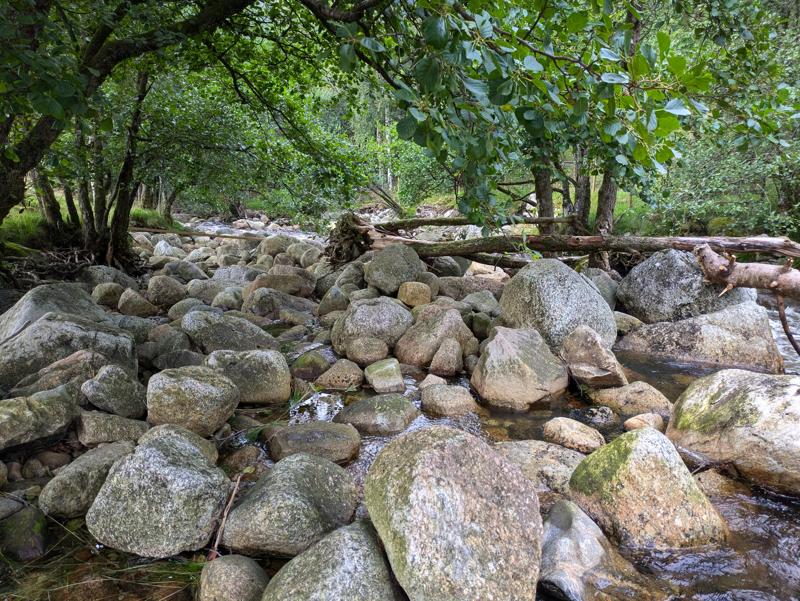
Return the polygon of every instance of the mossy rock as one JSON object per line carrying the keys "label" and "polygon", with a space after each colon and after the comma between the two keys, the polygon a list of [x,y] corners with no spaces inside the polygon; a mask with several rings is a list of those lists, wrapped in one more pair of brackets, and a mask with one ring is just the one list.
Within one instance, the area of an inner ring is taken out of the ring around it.
{"label": "mossy rock", "polygon": [[664,435],[652,428],[643,428],[626,433],[591,454],[576,467],[570,479],[570,493],[573,500],[596,521],[606,534],[626,547],[666,549],[688,548],[725,542],[729,533],[723,519],[698,487],[673,445]]}

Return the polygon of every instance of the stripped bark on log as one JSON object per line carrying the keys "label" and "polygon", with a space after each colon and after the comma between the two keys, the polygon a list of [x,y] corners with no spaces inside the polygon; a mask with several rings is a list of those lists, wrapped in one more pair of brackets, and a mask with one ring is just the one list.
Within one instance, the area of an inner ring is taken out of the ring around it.
{"label": "stripped bark on log", "polygon": [[[374,227],[379,230],[394,232],[402,230],[409,230],[424,226],[439,226],[443,227],[452,226],[463,226],[472,224],[466,217],[424,217],[422,218],[415,218],[403,219],[375,224]],[[574,220],[573,216],[554,218],[528,217],[523,217],[517,216],[514,223],[538,225],[545,225],[566,223],[570,223]]]}
{"label": "stripped bark on log", "polygon": [[736,287],[758,288],[770,291],[782,297],[800,300],[800,271],[792,268],[792,258],[788,259],[783,265],[777,265],[757,263],[738,263],[731,254],[721,255],[716,252],[707,244],[702,244],[693,250],[707,279],[714,283],[725,285],[727,291]]}
{"label": "stripped bark on log", "polygon": [[343,229],[349,227],[357,229],[365,240],[370,239],[370,249],[379,250],[393,244],[401,243],[413,247],[420,257],[453,256],[467,256],[482,253],[515,253],[525,249],[554,252],[565,251],[595,251],[654,252],[670,248],[680,250],[691,251],[705,244],[715,251],[777,254],[792,257],[800,257],[800,245],[787,238],[757,237],[671,237],[543,235],[533,236],[502,235],[451,241],[434,242],[383,233],[374,226],[354,216],[350,216],[346,224],[343,218],[336,227]]}

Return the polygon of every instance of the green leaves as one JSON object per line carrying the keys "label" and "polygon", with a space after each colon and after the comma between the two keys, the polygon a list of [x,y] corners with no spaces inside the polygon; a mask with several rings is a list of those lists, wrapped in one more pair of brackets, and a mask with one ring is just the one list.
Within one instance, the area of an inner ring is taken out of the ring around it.
{"label": "green leaves", "polygon": [[432,56],[426,56],[419,61],[414,68],[414,77],[419,83],[423,92],[430,93],[436,91],[440,84],[441,78],[441,66],[436,58]]}
{"label": "green leaves", "polygon": [[404,140],[408,140],[412,138],[417,128],[417,120],[412,116],[408,116],[398,121],[396,127],[397,133],[400,138]]}
{"label": "green leaves", "polygon": [[671,43],[671,39],[668,33],[664,31],[657,31],[657,41],[660,55],[663,60],[668,54],[670,49]]}
{"label": "green leaves", "polygon": [[608,48],[601,48],[599,54],[601,59],[609,61],[616,62],[620,61],[620,55]]}
{"label": "green leaves", "polygon": [[580,11],[569,14],[566,21],[566,27],[569,32],[575,33],[584,29],[588,22],[589,16],[587,11]]}
{"label": "green leaves", "polygon": [[342,70],[346,72],[351,72],[355,65],[357,59],[353,45],[349,43],[347,43],[340,46],[338,50],[339,58],[339,65]]}
{"label": "green leaves", "polygon": [[691,114],[690,110],[689,110],[681,99],[672,99],[665,105],[664,110],[669,113],[679,116],[687,116]]}
{"label": "green leaves", "polygon": [[523,60],[523,67],[528,71],[534,73],[538,73],[543,72],[544,68],[540,62],[531,54],[528,54]]}
{"label": "green leaves", "polygon": [[627,73],[614,73],[608,72],[601,75],[601,81],[611,84],[625,84],[629,83],[630,79]]}
{"label": "green leaves", "polygon": [[379,53],[387,51],[386,50],[385,46],[379,41],[373,38],[369,37],[359,38],[359,43],[364,47],[373,52]]}
{"label": "green leaves", "polygon": [[443,17],[436,15],[432,15],[423,21],[422,29],[425,40],[430,46],[438,50],[443,49],[446,45],[448,40],[447,25]]}

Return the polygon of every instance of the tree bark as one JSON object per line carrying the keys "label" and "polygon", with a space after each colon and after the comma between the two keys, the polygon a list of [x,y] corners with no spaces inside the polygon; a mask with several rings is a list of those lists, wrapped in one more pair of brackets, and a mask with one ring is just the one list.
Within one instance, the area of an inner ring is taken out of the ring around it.
{"label": "tree bark", "polygon": [[158,209],[159,213],[168,223],[172,223],[172,212],[174,204],[180,191],[178,187],[175,187],[168,195],[164,197],[162,202],[159,204]]}
{"label": "tree bark", "polygon": [[60,180],[63,191],[69,217],[70,225],[77,230],[81,227],[80,218],[75,204],[73,191],[71,186],[65,179]]}
{"label": "tree bark", "polygon": [[106,254],[106,262],[110,265],[128,250],[128,230],[130,223],[130,214],[135,196],[135,190],[133,184],[133,178],[136,155],[137,137],[142,121],[142,106],[145,98],[150,88],[148,81],[148,72],[139,72],[137,78],[137,95],[128,132],[125,155],[115,189],[115,210],[111,225],[111,233],[108,248]]}
{"label": "tree bark", "polygon": [[694,252],[697,257],[704,274],[709,281],[727,286],[725,292],[738,287],[757,288],[770,291],[782,297],[800,300],[800,271],[792,268],[792,260],[788,259],[784,265],[778,265],[755,263],[737,263],[734,256],[723,256],[714,251],[707,243],[694,248]]}
{"label": "tree bark", "polygon": [[576,185],[574,207],[575,220],[570,231],[574,234],[586,234],[589,230],[589,220],[591,205],[591,186],[589,172],[587,153],[586,149],[580,147],[576,147],[575,152],[575,175]]}
{"label": "tree bark", "polygon": [[[349,213],[339,221],[331,237],[328,256],[349,257],[348,261],[360,255],[367,249],[379,250],[391,244],[402,243],[413,247],[421,257],[448,256],[466,256],[478,253],[515,253],[526,249],[557,252],[568,251],[588,252],[604,250],[647,253],[671,248],[679,250],[693,251],[695,247],[707,244],[715,251],[766,253],[791,257],[800,257],[800,245],[787,238],[757,237],[670,237],[541,235],[537,236],[515,236],[505,235],[444,242],[432,242],[385,234]],[[358,252],[353,252],[356,245]]]}
{"label": "tree bark", "polygon": [[[374,228],[392,232],[397,232],[401,230],[410,230],[418,227],[427,226],[461,226],[472,224],[466,217],[423,217],[397,220],[375,224]],[[514,218],[514,223],[521,223],[539,225],[545,224],[568,223],[572,222],[572,216],[553,218],[525,217],[518,216]]]}
{"label": "tree bark", "polygon": [[[533,171],[536,198],[537,200],[537,214],[540,219],[548,220],[554,218],[553,193],[551,174],[549,169],[536,167]],[[551,223],[543,222],[538,228],[541,234],[550,234],[554,231]]]}
{"label": "tree bark", "polygon": [[155,190],[154,186],[144,183],[140,187],[141,204],[143,209],[150,210],[156,210],[157,204]]}
{"label": "tree bark", "polygon": [[64,231],[65,226],[59,205],[53,189],[48,177],[38,169],[33,169],[31,172],[34,188],[40,208],[49,229],[54,233],[60,233]]}
{"label": "tree bark", "polygon": [[[598,201],[595,224],[595,232],[603,236],[612,234],[613,229],[613,219],[616,202],[617,192],[617,186],[610,171],[605,170],[598,195]],[[607,250],[593,254],[590,258],[590,264],[608,271],[610,268]]]}

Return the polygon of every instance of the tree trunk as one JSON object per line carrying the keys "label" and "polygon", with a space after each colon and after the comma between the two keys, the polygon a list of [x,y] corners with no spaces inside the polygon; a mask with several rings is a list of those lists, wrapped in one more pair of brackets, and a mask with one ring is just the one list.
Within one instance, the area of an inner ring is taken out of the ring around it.
{"label": "tree trunk", "polygon": [[576,185],[574,207],[575,220],[571,229],[571,233],[576,234],[586,234],[589,230],[589,220],[591,205],[591,188],[587,153],[586,149],[580,147],[576,147],[575,152],[575,175]]}
{"label": "tree trunk", "polygon": [[[613,219],[616,202],[617,192],[617,186],[610,171],[605,170],[598,195],[598,201],[595,225],[595,232],[603,236],[610,235],[613,230]],[[608,272],[610,268],[607,250],[592,254],[590,258],[590,265],[602,268]]]}
{"label": "tree trunk", "polygon": [[[129,59],[173,45],[180,38],[175,33],[191,37],[213,30],[230,17],[242,11],[252,4],[255,0],[210,0],[201,6],[197,14],[172,22],[165,23],[161,26],[174,31],[171,35],[126,38],[115,35],[115,29],[136,2],[121,3],[109,18],[100,20],[97,28],[87,41],[79,66],[85,85],[78,92],[83,99],[90,99],[117,65]],[[19,141],[12,145],[8,143],[7,134],[3,134],[0,149],[0,222],[5,218],[13,207],[24,200],[25,180],[27,173],[36,166],[61,133],[66,119],[58,120],[49,116],[41,116],[24,132]],[[44,13],[49,11],[50,2],[32,3],[16,3]],[[29,37],[32,47],[38,43],[39,28],[31,28]],[[325,21],[324,15],[319,15],[319,21]],[[71,112],[67,117],[72,118]]]}
{"label": "tree trunk", "polygon": [[179,193],[179,188],[175,187],[170,193],[171,194],[165,196],[159,204],[158,210],[161,217],[165,219],[165,222],[172,223],[172,212],[174,204]]}
{"label": "tree trunk", "polygon": [[69,183],[65,180],[61,178],[60,182],[64,193],[65,203],[66,204],[69,216],[70,225],[77,230],[81,227],[80,218],[75,204],[73,190]]}
{"label": "tree trunk", "polygon": [[157,200],[155,192],[155,187],[149,184],[143,183],[140,190],[141,202],[142,208],[148,210],[155,210],[157,206]]}
{"label": "tree trunk", "polygon": [[568,179],[564,178],[561,183],[562,187],[562,214],[565,216],[574,214],[574,206],[572,201],[570,183]]}
{"label": "tree trunk", "polygon": [[111,225],[110,239],[106,255],[106,261],[109,265],[118,260],[128,249],[128,228],[130,224],[130,214],[135,195],[135,190],[133,184],[133,178],[136,155],[137,136],[142,122],[142,105],[149,89],[147,72],[139,72],[137,79],[137,94],[127,138],[125,155],[115,188],[115,210]]}
{"label": "tree trunk", "polygon": [[[551,175],[549,169],[536,167],[533,171],[537,204],[537,214],[540,219],[554,219],[553,191]],[[551,234],[553,231],[553,225],[544,221],[538,228],[541,234]]]}
{"label": "tree trunk", "polygon": [[53,233],[60,233],[64,231],[65,227],[60,208],[53,189],[47,176],[39,169],[33,169],[31,172],[35,193],[48,228]]}

